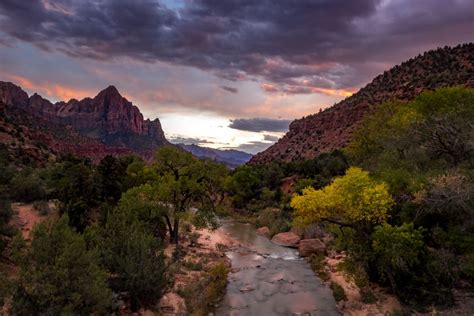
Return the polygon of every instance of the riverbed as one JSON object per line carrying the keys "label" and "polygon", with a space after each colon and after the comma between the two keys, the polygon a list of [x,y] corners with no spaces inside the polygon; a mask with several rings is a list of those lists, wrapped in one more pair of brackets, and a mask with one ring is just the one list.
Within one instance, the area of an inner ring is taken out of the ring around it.
{"label": "riverbed", "polygon": [[222,222],[221,230],[243,245],[234,247],[225,254],[231,259],[232,269],[229,275],[226,293],[216,310],[216,315],[257,315],[261,316],[274,315],[340,315],[336,308],[336,304],[329,286],[321,281],[314,273],[307,262],[300,257],[295,249],[280,246],[273,243],[266,237],[257,235],[255,228],[251,225],[230,220]]}

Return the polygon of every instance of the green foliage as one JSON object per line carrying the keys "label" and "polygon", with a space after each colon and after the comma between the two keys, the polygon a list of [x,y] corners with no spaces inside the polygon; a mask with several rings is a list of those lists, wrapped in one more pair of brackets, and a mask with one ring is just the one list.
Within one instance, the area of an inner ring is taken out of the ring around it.
{"label": "green foliage", "polygon": [[338,302],[347,300],[347,297],[344,290],[341,285],[337,284],[339,283],[331,282],[330,287],[333,292],[334,299]]}
{"label": "green foliage", "polygon": [[222,165],[209,161],[204,161],[196,159],[189,153],[175,147],[167,146],[160,149],[156,152],[155,161],[153,167],[156,172],[156,179],[153,183],[153,187],[156,188],[156,196],[162,205],[167,206],[167,210],[164,216],[170,233],[170,241],[178,244],[179,236],[178,232],[180,219],[194,207],[194,214],[193,219],[196,227],[203,227],[207,226],[216,227],[216,206],[222,201],[222,186],[227,175],[227,170]]}
{"label": "green foliage", "polygon": [[49,205],[48,201],[42,200],[40,201],[36,201],[33,203],[33,207],[40,215],[44,216],[49,214],[51,210]]}
{"label": "green foliage", "polygon": [[99,205],[100,197],[100,192],[97,183],[94,178],[94,172],[93,167],[89,161],[77,159],[69,156],[67,159],[53,167],[49,175],[49,186],[53,189],[52,196],[56,198],[61,202],[60,209],[61,214],[65,213],[68,214],[70,225],[81,233],[89,223],[92,211]]}
{"label": "green foliage", "polygon": [[109,307],[111,299],[111,293],[107,286],[105,272],[98,266],[98,259],[95,253],[87,250],[83,237],[72,230],[68,225],[67,216],[63,216],[59,221],[42,223],[36,226],[32,232],[31,246],[27,246],[20,241],[18,245],[23,244],[23,248],[17,249],[17,258],[20,268],[18,279],[14,283],[14,290],[12,302],[12,313],[18,315],[30,315],[45,314],[49,315],[70,314],[81,314],[102,313]]}
{"label": "green foliage", "polygon": [[123,194],[118,204],[118,209],[123,213],[132,218],[139,220],[144,225],[148,226],[149,230],[157,237],[164,241],[166,234],[166,226],[164,222],[164,217],[167,213],[168,208],[159,200],[157,193],[158,189],[148,184],[145,184],[138,187],[132,188]]}
{"label": "green foliage", "polygon": [[201,271],[203,268],[203,266],[201,262],[196,262],[191,260],[187,261],[186,260],[182,262],[183,266],[190,270],[195,271]]}
{"label": "green foliage", "polygon": [[186,305],[189,311],[191,311],[191,315],[203,316],[208,315],[213,311],[214,306],[221,297],[224,292],[227,285],[227,275],[229,271],[227,267],[224,263],[219,263],[211,268],[209,272],[204,275],[199,281],[188,284],[187,286],[179,291],[180,295],[185,298]]}
{"label": "green foliage", "polygon": [[100,253],[102,265],[114,276],[111,281],[112,288],[117,292],[128,292],[135,308],[139,306],[150,306],[156,303],[160,297],[165,284],[165,267],[163,249],[158,239],[154,237],[149,228],[135,217],[129,215],[125,209],[117,208],[109,214],[104,228],[96,227],[88,229],[87,233],[91,242]]}
{"label": "green foliage", "polygon": [[11,198],[17,201],[27,202],[27,203],[46,198],[46,194],[45,183],[40,178],[37,173],[30,169],[24,169],[23,171],[14,176],[11,180],[10,186],[11,194]]}
{"label": "green foliage", "polygon": [[310,187],[304,190],[302,195],[298,195],[294,196],[291,202],[291,206],[295,209],[295,221],[301,225],[306,225],[316,222],[327,221],[339,223],[343,223],[343,225],[353,225],[357,223],[377,223],[384,222],[387,218],[390,209],[394,203],[388,192],[387,187],[384,183],[379,183],[370,178],[368,173],[359,168],[352,167],[348,169],[345,176],[336,178],[331,184],[318,191]]}
{"label": "green foliage", "polygon": [[391,271],[399,271],[408,272],[416,265],[420,264],[420,257],[425,250],[424,248],[423,235],[424,229],[421,228],[415,229],[413,224],[404,224],[399,227],[394,227],[386,223],[376,227],[373,236],[373,244],[374,254],[377,259],[380,272],[383,277],[390,277]]}
{"label": "green foliage", "polygon": [[13,213],[11,206],[10,201],[6,200],[0,200],[0,257],[3,251],[7,244],[7,238],[11,237],[17,232],[13,227],[9,225],[9,221],[12,217]]}
{"label": "green foliage", "polygon": [[289,214],[285,214],[282,210],[274,208],[266,208],[259,212],[256,224],[258,227],[264,226],[268,227],[270,231],[270,237],[278,233],[287,231],[290,229],[289,218]]}

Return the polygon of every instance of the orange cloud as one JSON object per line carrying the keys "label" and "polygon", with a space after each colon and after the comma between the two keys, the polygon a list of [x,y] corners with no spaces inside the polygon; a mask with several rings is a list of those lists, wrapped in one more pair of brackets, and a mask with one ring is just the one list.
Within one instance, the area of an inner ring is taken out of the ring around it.
{"label": "orange cloud", "polygon": [[32,93],[36,92],[41,95],[56,99],[57,100],[62,100],[66,101],[73,98],[77,99],[81,99],[88,96],[92,96],[94,92],[88,90],[73,88],[66,86],[58,84],[53,84],[46,81],[41,83],[35,82],[27,78],[21,76],[10,74],[5,74],[9,81],[10,80],[19,85],[23,88],[28,90]]}

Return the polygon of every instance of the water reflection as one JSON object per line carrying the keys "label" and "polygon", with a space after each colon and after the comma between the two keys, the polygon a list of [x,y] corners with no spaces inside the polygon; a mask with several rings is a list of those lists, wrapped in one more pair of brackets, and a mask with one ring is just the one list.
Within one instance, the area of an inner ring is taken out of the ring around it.
{"label": "water reflection", "polygon": [[216,311],[216,315],[338,315],[334,299],[328,286],[323,284],[314,274],[307,263],[299,257],[296,250],[273,244],[268,238],[257,235],[256,231],[252,225],[229,221],[224,221],[220,229],[245,245],[238,247],[227,253],[232,262],[232,271],[230,275],[226,294]]}

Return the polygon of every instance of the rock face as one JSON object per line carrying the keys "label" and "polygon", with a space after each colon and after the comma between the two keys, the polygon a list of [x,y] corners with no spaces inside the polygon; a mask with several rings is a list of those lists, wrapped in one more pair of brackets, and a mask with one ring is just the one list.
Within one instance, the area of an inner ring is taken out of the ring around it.
{"label": "rock face", "polygon": [[324,243],[321,240],[317,239],[304,239],[300,241],[298,245],[298,249],[300,256],[305,257],[309,256],[313,254],[320,255],[324,255],[326,251],[326,247]]}
{"label": "rock face", "polygon": [[[0,101],[7,106],[7,110],[14,108],[22,109],[27,114],[52,124],[63,126],[64,130],[70,128],[83,137],[85,142],[90,138],[92,147],[97,143],[110,147],[111,153],[122,152],[134,152],[150,159],[156,148],[169,144],[165,137],[159,119],[145,120],[138,108],[121,95],[114,86],[109,86],[93,98],[85,98],[79,101],[72,99],[67,102],[59,102],[54,104],[35,93],[30,97],[19,87],[9,82],[0,82]],[[80,154],[82,153],[74,150],[76,143],[70,144],[60,140],[64,149],[70,149],[72,153]],[[106,147],[101,149],[107,151]]]}
{"label": "rock face", "polygon": [[277,235],[273,236],[272,241],[276,244],[283,246],[297,248],[300,241],[300,237],[294,233],[292,232],[282,232],[284,233],[275,234]]}
{"label": "rock face", "polygon": [[269,236],[270,234],[270,229],[268,227],[264,226],[265,227],[261,227],[256,230],[257,234],[260,235],[265,236]]}
{"label": "rock face", "polygon": [[378,105],[391,99],[410,100],[425,90],[433,90],[440,87],[459,85],[474,87],[474,44],[470,43],[451,48],[447,47],[427,52],[390,69],[377,77],[370,83],[350,97],[323,111],[294,121],[290,124],[289,132],[275,144],[263,152],[256,155],[250,160],[250,164],[265,164],[277,160],[287,162],[314,158],[320,154],[342,148],[350,141],[351,135],[358,125],[365,114]]}

